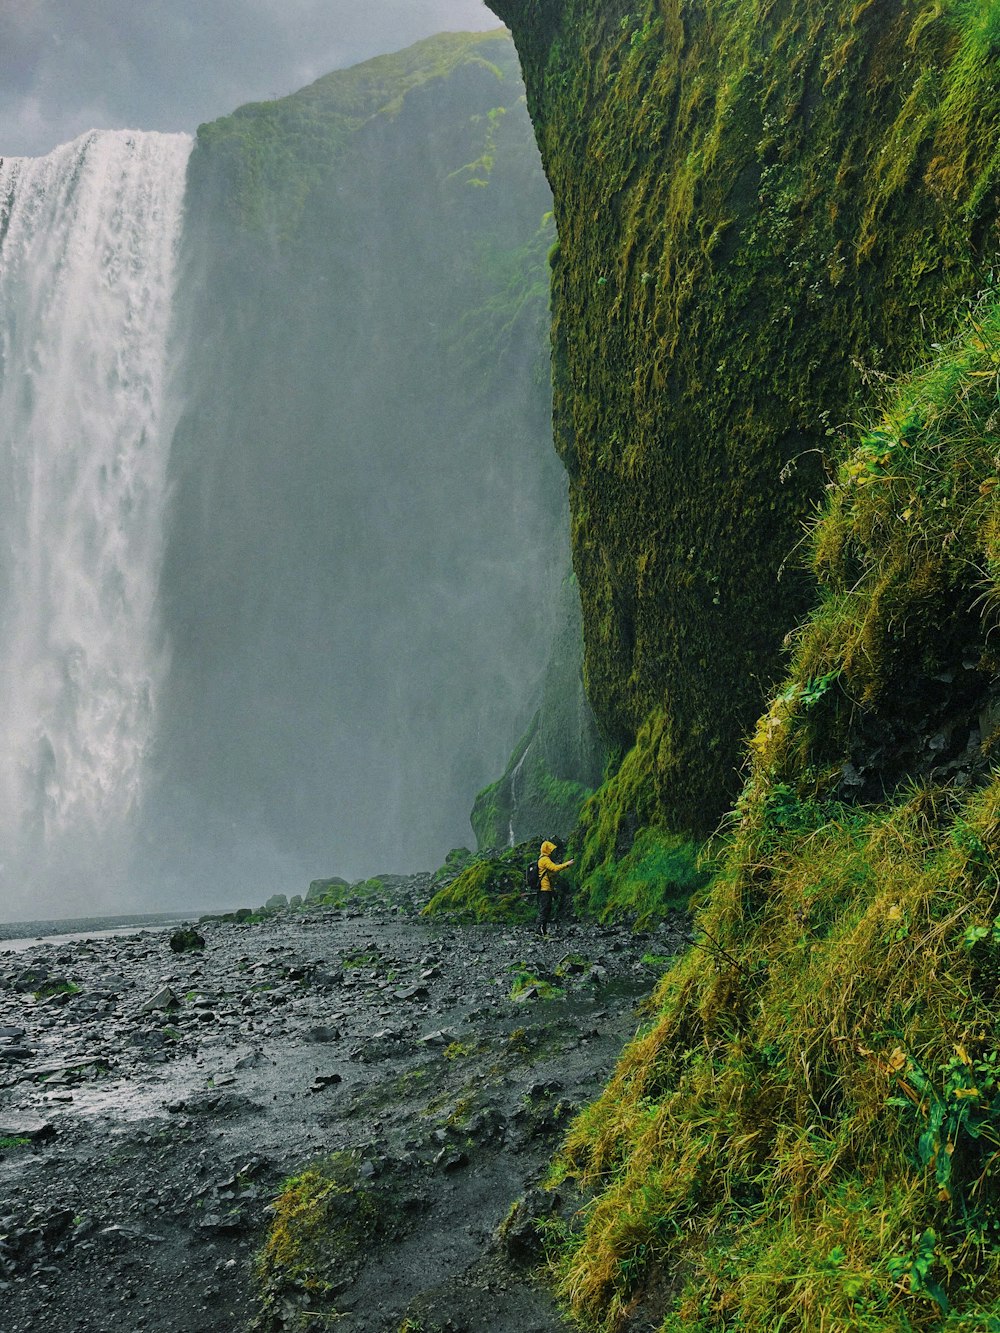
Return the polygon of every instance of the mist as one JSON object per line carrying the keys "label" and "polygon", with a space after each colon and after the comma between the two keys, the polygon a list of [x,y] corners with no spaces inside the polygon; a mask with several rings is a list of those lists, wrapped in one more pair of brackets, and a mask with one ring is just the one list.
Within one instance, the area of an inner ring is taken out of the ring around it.
{"label": "mist", "polygon": [[[553,239],[549,203],[509,38],[490,36],[488,52],[459,43],[321,82],[297,97],[251,109],[202,131],[189,162],[183,233],[179,236],[163,420],[170,421],[156,539],[144,566],[156,595],[137,621],[125,608],[126,640],[147,635],[150,647],[132,694],[147,699],[134,791],[109,777],[100,821],[84,810],[27,837],[24,799],[2,884],[7,918],[90,908],[255,905],[272,892],[304,892],[311,878],[433,868],[452,846],[472,843],[469,813],[477,790],[497,777],[539,700],[550,623],[568,559],[564,474],[550,447],[546,252]],[[32,718],[34,748],[14,766],[36,789],[69,801],[75,779],[66,766],[52,774],[37,755],[80,724],[79,703],[70,721]],[[81,635],[58,646],[55,670],[64,671]],[[128,457],[148,455],[155,442],[139,430]],[[131,729],[120,709],[106,730]],[[120,444],[114,467],[132,473]],[[7,591],[5,624],[19,598]],[[110,769],[123,752],[109,744]]]}

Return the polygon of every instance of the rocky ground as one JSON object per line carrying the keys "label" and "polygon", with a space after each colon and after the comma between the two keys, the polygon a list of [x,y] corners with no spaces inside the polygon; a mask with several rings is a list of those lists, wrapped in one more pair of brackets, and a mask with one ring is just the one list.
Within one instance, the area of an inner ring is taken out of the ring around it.
{"label": "rocky ground", "polygon": [[[456,926],[419,918],[411,908],[427,884],[412,879],[389,905],[285,913],[260,924],[206,924],[204,951],[173,954],[169,930],[0,953],[0,1313],[3,1333],[161,1329],[162,1333],[227,1333],[248,1328],[338,1329],[369,1333],[400,1329],[546,1333],[564,1327],[534,1269],[538,1255],[529,1218],[551,1205],[534,1189],[571,1113],[596,1094],[641,1018],[636,1008],[676,946],[680,927],[650,934],[563,922],[543,941],[528,927]],[[258,1260],[282,1183],[317,1158],[325,1161],[336,1210],[324,1213],[324,1239],[340,1238],[303,1265],[275,1250],[264,1269]]]}

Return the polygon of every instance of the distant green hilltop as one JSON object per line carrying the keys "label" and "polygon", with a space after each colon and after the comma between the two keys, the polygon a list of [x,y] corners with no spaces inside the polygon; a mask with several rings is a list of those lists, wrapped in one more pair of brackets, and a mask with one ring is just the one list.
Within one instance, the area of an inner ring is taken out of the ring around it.
{"label": "distant green hilltop", "polygon": [[[228,188],[228,199],[245,228],[267,227],[282,235],[293,233],[309,195],[354,154],[364,151],[371,141],[362,131],[376,131],[380,123],[396,119],[405,105],[412,112],[414,94],[430,89],[439,115],[451,80],[454,105],[459,109],[470,71],[489,73],[495,86],[498,106],[524,97],[515,53],[508,34],[502,31],[482,34],[448,33],[422,41],[397,54],[385,55],[323,77],[290,96],[242,106],[230,116],[199,126],[197,140],[207,165]],[[480,141],[480,161],[487,150],[487,135]],[[473,162],[454,164],[472,173]],[[203,167],[196,156],[195,171]]]}

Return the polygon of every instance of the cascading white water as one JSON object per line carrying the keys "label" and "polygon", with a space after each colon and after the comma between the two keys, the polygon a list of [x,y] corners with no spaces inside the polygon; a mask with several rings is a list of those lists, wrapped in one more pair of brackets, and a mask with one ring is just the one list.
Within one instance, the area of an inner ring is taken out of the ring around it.
{"label": "cascading white water", "polygon": [[107,877],[124,862],[130,828],[140,799],[166,656],[157,610],[171,426],[166,401],[168,340],[190,136],[116,131],[90,133],[40,159],[10,158],[0,164],[0,858],[0,917],[29,908],[111,900]]}

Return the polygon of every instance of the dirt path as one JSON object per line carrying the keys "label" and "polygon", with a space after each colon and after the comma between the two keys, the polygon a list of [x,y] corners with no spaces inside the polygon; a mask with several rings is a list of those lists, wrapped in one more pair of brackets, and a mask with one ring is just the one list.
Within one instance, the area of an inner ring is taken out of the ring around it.
{"label": "dirt path", "polygon": [[3,1333],[109,1333],[110,1329],[194,1333],[237,1333],[259,1312],[253,1268],[281,1182],[319,1155],[339,1154],[379,1206],[320,1301],[289,1273],[276,1276],[267,1292],[265,1328],[336,1328],[357,1333],[394,1332],[406,1315],[426,1329],[553,1333],[561,1326],[547,1292],[532,1279],[528,1228],[499,1243],[495,1233],[513,1203],[536,1183],[571,1113],[595,1096],[638,1021],[635,1006],[659,975],[649,957],[669,954],[677,941],[666,927],[651,938],[618,929],[563,924],[544,942],[525,928],[455,927],[426,921],[397,906],[366,911],[318,909],[251,926],[208,925],[204,952],[173,955],[166,932],[0,953],[0,1322]]}

